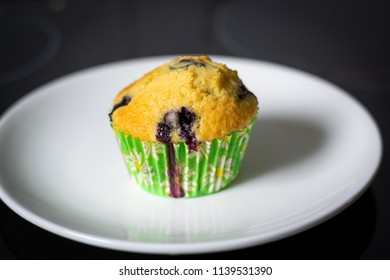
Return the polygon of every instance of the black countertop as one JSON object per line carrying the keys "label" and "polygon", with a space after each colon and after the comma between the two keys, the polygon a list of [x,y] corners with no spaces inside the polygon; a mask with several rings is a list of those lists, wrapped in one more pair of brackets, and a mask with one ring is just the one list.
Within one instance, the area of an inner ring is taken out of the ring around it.
{"label": "black countertop", "polygon": [[[380,168],[367,192],[351,206],[335,217],[307,231],[279,241],[246,249],[213,254],[179,256],[184,259],[232,259],[390,259],[390,196],[387,148],[390,138],[389,132],[390,126],[390,18],[388,14],[390,6],[383,1],[327,1],[323,3],[310,1],[167,1],[87,1],[52,0],[48,1],[0,1],[0,113],[33,89],[60,76],[82,69],[109,62],[132,58],[158,55],[198,53],[230,55],[271,61],[300,69],[315,74],[332,82],[349,92],[369,110],[378,124],[382,134],[384,152]],[[109,250],[86,245],[63,238],[35,226],[17,215],[0,201],[0,259],[135,259],[178,258],[174,256],[137,254]]]}

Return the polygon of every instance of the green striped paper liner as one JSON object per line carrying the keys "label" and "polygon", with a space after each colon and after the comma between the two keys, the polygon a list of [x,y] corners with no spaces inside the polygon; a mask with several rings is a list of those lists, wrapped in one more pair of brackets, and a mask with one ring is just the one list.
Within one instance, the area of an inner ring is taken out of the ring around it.
{"label": "green striped paper liner", "polygon": [[[177,163],[179,167],[181,187],[184,189],[186,198],[195,197],[212,194],[224,189],[230,184],[238,174],[240,169],[252,127],[256,120],[245,128],[235,132],[228,136],[210,142],[206,141],[201,142],[199,151],[194,151],[188,152],[188,146],[183,142],[174,145]],[[165,144],[159,142],[155,143],[134,138],[130,135],[126,135],[119,130],[116,135],[119,144],[129,172],[135,180],[142,188],[151,193],[161,196],[170,197],[168,170],[167,149]]]}

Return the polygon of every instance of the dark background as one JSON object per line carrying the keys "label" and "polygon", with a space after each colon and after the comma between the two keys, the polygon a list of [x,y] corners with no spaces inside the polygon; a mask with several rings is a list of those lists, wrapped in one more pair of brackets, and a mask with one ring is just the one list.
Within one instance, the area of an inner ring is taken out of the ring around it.
{"label": "dark background", "polygon": [[[390,259],[390,181],[387,145],[390,140],[390,105],[390,5],[383,1],[265,1],[228,1],[224,0],[204,1],[124,1],[119,0],[105,1],[52,0],[48,1],[0,1],[0,113],[34,88],[54,79],[77,70],[109,62],[132,58],[157,55],[199,53],[240,56],[276,62],[310,72],[334,83],[348,91],[370,111],[379,125],[383,137],[384,153],[381,166],[368,191],[350,207],[334,218],[306,232],[272,243],[246,249],[214,254],[180,256],[180,258],[257,259]],[[0,201],[0,259],[149,259],[178,257],[128,253],[103,249],[82,244],[57,236],[35,226],[21,218]]]}

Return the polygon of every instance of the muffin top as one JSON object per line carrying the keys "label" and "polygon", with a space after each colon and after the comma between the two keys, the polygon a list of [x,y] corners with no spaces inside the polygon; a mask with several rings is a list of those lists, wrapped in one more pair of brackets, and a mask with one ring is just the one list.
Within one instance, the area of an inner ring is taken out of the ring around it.
{"label": "muffin top", "polygon": [[226,65],[214,62],[208,56],[182,56],[163,65],[148,73],[122,90],[115,98],[110,116],[111,122],[115,131],[121,131],[125,134],[145,141],[158,142],[170,142],[177,143],[184,140],[188,144],[194,141],[209,141],[229,135],[233,132],[245,127],[256,117],[258,109],[258,103],[256,98],[244,85],[238,76],[237,71],[230,70]]}

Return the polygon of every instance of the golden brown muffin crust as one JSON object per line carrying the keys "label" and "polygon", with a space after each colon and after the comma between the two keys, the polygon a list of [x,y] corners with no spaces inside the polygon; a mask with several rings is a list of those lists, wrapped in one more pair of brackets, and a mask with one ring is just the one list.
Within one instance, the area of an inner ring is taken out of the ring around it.
{"label": "golden brown muffin crust", "polygon": [[[236,71],[231,70],[225,65],[211,61],[207,56],[182,56],[163,65],[148,73],[138,80],[125,88],[117,95],[114,101],[115,110],[112,114],[112,122],[114,130],[124,132],[145,141],[156,142],[156,130],[159,123],[163,122],[166,114],[173,111],[178,112],[184,107],[195,113],[196,117],[192,130],[195,134],[198,141],[211,141],[216,138],[220,138],[247,126],[257,116],[258,106],[256,97],[248,91],[239,78]],[[174,144],[182,140],[177,131],[173,130],[171,136]],[[123,105],[124,97],[132,99],[127,105]]]}

